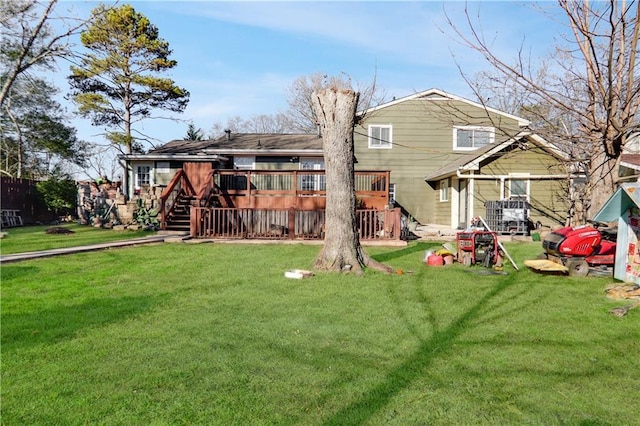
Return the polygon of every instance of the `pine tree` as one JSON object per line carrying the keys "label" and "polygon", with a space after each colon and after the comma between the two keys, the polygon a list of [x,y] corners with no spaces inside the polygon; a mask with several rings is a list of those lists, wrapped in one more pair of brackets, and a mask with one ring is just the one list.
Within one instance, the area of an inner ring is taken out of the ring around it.
{"label": "pine tree", "polygon": [[72,66],[69,78],[73,98],[81,115],[92,119],[92,124],[117,130],[108,133],[107,137],[111,142],[124,146],[126,154],[141,149],[140,139],[132,136],[133,124],[151,116],[153,110],[162,109],[182,113],[188,102],[190,92],[177,86],[172,79],[158,77],[157,74],[175,67],[177,62],[169,58],[171,51],[168,43],[159,37],[158,28],[130,5],[124,5],[117,8],[110,8],[100,5],[92,11],[92,22],[81,35],[81,42],[89,51],[78,66]]}

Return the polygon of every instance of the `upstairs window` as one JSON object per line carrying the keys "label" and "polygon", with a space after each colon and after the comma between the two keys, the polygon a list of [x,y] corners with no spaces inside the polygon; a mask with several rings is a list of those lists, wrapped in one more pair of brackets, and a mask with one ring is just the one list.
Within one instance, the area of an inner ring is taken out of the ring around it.
{"label": "upstairs window", "polygon": [[455,126],[453,133],[453,140],[454,150],[474,150],[493,143],[495,139],[495,129],[492,127],[468,126]]}
{"label": "upstairs window", "polygon": [[392,125],[369,125],[368,130],[368,147],[374,149],[392,149]]}

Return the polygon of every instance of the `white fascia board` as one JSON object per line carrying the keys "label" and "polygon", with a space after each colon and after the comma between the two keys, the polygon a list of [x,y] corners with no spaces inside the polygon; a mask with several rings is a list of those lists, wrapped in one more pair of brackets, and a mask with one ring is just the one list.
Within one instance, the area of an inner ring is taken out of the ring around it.
{"label": "white fascia board", "polygon": [[227,154],[242,155],[281,155],[285,156],[289,155],[294,156],[304,156],[323,155],[323,149],[290,150],[292,149],[271,149],[267,150],[261,149],[256,149],[248,150],[238,149],[216,150],[214,151],[205,149],[204,152],[210,154],[216,152]]}
{"label": "white fascia board", "polygon": [[540,146],[545,148],[552,152],[559,157],[564,160],[570,160],[570,155],[563,151],[554,144],[548,141],[541,136],[537,134],[528,132],[523,132],[516,136],[516,138],[523,137],[527,137],[531,139]]}
{"label": "white fascia board", "polygon": [[177,161],[215,161],[220,160],[225,161],[229,159],[225,156],[214,154],[215,155],[207,154],[198,154],[194,155],[184,154],[128,154],[118,156],[118,158],[131,161],[168,161],[172,160]]}

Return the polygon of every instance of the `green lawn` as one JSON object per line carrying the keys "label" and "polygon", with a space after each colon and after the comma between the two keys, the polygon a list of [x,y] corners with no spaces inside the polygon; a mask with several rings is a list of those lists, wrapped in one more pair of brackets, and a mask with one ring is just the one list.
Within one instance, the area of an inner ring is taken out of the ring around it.
{"label": "green lawn", "polygon": [[59,226],[74,231],[70,234],[47,234],[45,231],[53,226],[30,226],[10,228],[6,228],[2,230],[7,235],[2,239],[0,239],[0,255],[19,253],[70,247],[82,245],[101,243],[142,237],[155,234],[155,232],[143,231],[128,231],[130,230],[119,231],[90,227],[92,226],[73,224],[65,224]]}
{"label": "green lawn", "polygon": [[[422,264],[423,251],[435,248],[437,243],[414,242],[405,248],[367,248],[377,259],[411,274],[385,275],[368,270],[364,277],[324,273],[302,280],[285,279],[285,270],[309,267],[320,248],[316,245],[166,244],[117,249],[2,265],[2,424],[190,424],[338,424],[491,424],[639,424],[637,405],[640,395],[640,308],[619,319],[607,311],[625,303],[608,300],[602,292],[611,279],[546,276],[506,267],[507,275],[488,275],[485,268],[458,265],[436,268]],[[507,244],[510,253],[519,264],[540,252],[540,243]]]}

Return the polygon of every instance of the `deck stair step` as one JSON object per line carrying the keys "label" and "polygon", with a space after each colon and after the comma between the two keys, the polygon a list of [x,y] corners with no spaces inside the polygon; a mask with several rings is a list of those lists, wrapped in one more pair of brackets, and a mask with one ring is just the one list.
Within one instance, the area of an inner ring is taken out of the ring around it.
{"label": "deck stair step", "polygon": [[196,199],[192,196],[181,195],[176,202],[172,210],[167,214],[166,223],[166,229],[172,231],[183,231],[190,232],[190,209]]}

